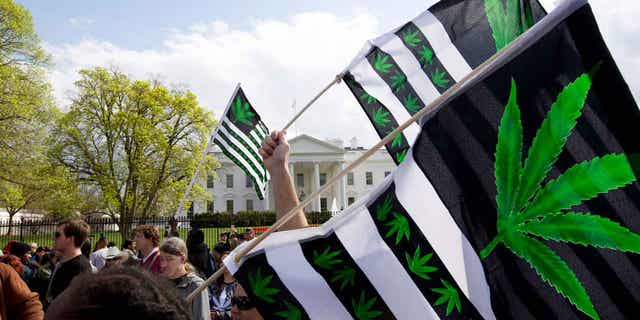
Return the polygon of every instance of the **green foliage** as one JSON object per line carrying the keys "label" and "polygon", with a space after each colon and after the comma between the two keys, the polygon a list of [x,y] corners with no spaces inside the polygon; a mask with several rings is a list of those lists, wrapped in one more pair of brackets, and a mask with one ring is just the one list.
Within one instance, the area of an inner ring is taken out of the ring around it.
{"label": "green foliage", "polygon": [[448,85],[450,81],[447,77],[446,72],[444,71],[440,71],[437,67],[431,74],[431,80],[433,84],[437,87],[442,88],[447,88]]}
{"label": "green foliage", "polygon": [[234,122],[240,122],[249,126],[252,126],[251,118],[255,117],[255,114],[251,110],[250,106],[248,102],[243,103],[241,98],[237,96],[235,104],[232,104],[231,109],[234,116]]}
{"label": "green foliage", "polygon": [[399,164],[403,162],[407,154],[408,150],[409,149],[404,149],[406,150],[401,151],[396,154],[396,159],[398,163]]}
{"label": "green foliage", "polygon": [[348,285],[352,286],[351,287],[355,286],[355,279],[356,271],[352,268],[348,266],[344,266],[343,268],[334,272],[334,276],[330,279],[330,282],[341,282],[340,289],[341,290],[342,290]]}
{"label": "green foliage", "polygon": [[376,218],[380,221],[384,221],[386,220],[389,213],[391,212],[392,208],[392,202],[393,198],[392,194],[388,194],[385,198],[382,203],[381,203],[376,206]]}
{"label": "green foliage", "polygon": [[410,232],[409,223],[407,218],[399,214],[392,212],[393,218],[390,222],[384,224],[390,228],[385,237],[386,238],[392,237],[395,233],[395,243],[397,246],[404,237],[408,241],[410,237]]}
{"label": "green foliage", "polygon": [[334,265],[343,263],[343,259],[337,259],[336,256],[340,255],[341,251],[339,250],[330,252],[330,247],[327,247],[320,255],[314,249],[313,254],[313,263],[317,266],[324,269],[330,270],[334,268]]}
{"label": "green foliage", "polygon": [[415,112],[416,112],[423,108],[418,103],[417,105],[418,97],[413,97],[410,93],[408,96],[404,97],[404,106],[408,109]]}
{"label": "green foliage", "polygon": [[[396,134],[392,140],[391,145],[392,148],[399,147],[403,146],[402,145],[403,139],[403,135],[401,131],[400,133]],[[393,131],[389,131],[387,134],[391,133]]]}
{"label": "green foliage", "polygon": [[352,298],[352,306],[356,319],[363,320],[374,319],[382,315],[382,312],[375,310],[370,310],[375,304],[377,300],[377,297],[373,297],[367,301],[364,290],[362,291],[359,299],[357,302]]}
{"label": "green foliage", "polygon": [[428,275],[428,273],[438,271],[437,267],[427,265],[433,254],[431,253],[423,255],[421,253],[420,246],[418,246],[412,256],[407,252],[405,252],[405,256],[407,264],[411,272],[421,278],[428,280],[432,279]]}
{"label": "green foliage", "polygon": [[[219,212],[195,214],[191,222],[192,226],[201,228],[216,227],[222,227],[232,225],[239,227],[269,226],[275,223],[276,219],[276,213],[272,211],[239,211],[235,213]],[[305,215],[310,225],[318,225],[323,223],[331,218],[331,212],[306,212]]]}
{"label": "green foliage", "polygon": [[386,126],[391,120],[389,119],[390,113],[386,111],[381,107],[373,112],[373,119],[376,124],[382,127]]}
{"label": "green foliage", "polygon": [[412,47],[416,47],[422,40],[420,39],[419,32],[418,30],[414,30],[412,33],[410,30],[408,30],[402,33],[403,42],[404,41],[408,46]]}
{"label": "green foliage", "polygon": [[364,92],[360,97],[360,99],[366,100],[366,103],[369,104],[373,103],[377,101],[375,97],[372,96],[366,92]]}
{"label": "green foliage", "polygon": [[510,250],[529,263],[541,277],[545,281],[554,287],[559,293],[565,297],[580,310],[594,319],[600,319],[586,291],[574,273],[561,258],[543,243],[533,238],[528,237],[516,232],[508,234],[505,238],[505,244]]}
{"label": "green foliage", "polygon": [[393,65],[389,63],[386,62],[389,58],[389,56],[388,55],[381,52],[378,52],[375,58],[374,63],[374,67],[377,71],[385,74],[389,72]]}
{"label": "green foliage", "polygon": [[298,320],[302,319],[302,314],[300,310],[293,304],[288,301],[284,301],[286,308],[287,306],[287,310],[285,310],[274,313],[277,316],[287,320]]}
{"label": "green foliage", "polygon": [[392,83],[391,84],[391,88],[396,92],[400,91],[401,90],[405,87],[407,80],[406,76],[401,71],[397,70],[396,70],[394,75],[391,78]]}
{"label": "green foliage", "polygon": [[280,289],[268,287],[274,275],[269,275],[265,277],[262,276],[262,268],[258,266],[256,273],[250,272],[248,278],[250,289],[256,297],[266,302],[270,303],[274,303],[275,301],[273,296],[279,293]]}
{"label": "green foliage", "polygon": [[637,180],[630,160],[624,155],[610,154],[574,165],[557,178],[548,182],[541,190],[541,185],[562,150],[580,115],[591,85],[590,76],[584,73],[560,92],[536,134],[523,168],[521,159],[522,141],[522,127],[519,107],[516,101],[515,84],[512,80],[510,99],[501,118],[496,149],[495,173],[498,210],[497,235],[480,253],[481,258],[486,258],[496,246],[502,243],[515,254],[529,263],[540,276],[580,310],[595,319],[599,317],[585,289],[567,264],[547,246],[532,236],[540,237],[544,239],[630,252],[640,253],[640,236],[604,217],[590,214],[561,212],[608,191],[627,185]]}
{"label": "green foliage", "polygon": [[446,316],[450,315],[454,308],[460,313],[462,308],[460,299],[458,291],[450,283],[443,279],[441,279],[441,283],[442,283],[444,287],[431,289],[432,291],[440,294],[441,296],[435,301],[434,306],[437,306],[442,304],[447,303]]}
{"label": "green foliage", "polygon": [[[505,9],[502,0],[485,0],[484,5],[488,21],[491,28],[496,47],[496,52],[505,47],[522,33],[532,26],[534,22],[530,6],[527,0],[524,3],[525,7],[521,8],[519,0],[507,0]],[[524,9],[524,14],[521,13]]]}
{"label": "green foliage", "polygon": [[424,65],[422,66],[430,65],[433,61],[434,54],[432,50],[427,46],[422,46],[421,50],[419,52],[419,61]]}

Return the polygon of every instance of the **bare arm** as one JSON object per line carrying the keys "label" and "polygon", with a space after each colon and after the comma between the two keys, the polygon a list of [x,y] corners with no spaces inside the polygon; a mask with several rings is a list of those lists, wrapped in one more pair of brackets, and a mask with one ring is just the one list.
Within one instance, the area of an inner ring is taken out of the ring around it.
{"label": "bare arm", "polygon": [[[259,151],[264,161],[265,165],[271,176],[271,182],[274,195],[276,213],[277,219],[281,218],[293,208],[298,205],[298,201],[288,168],[289,156],[289,145],[286,140],[285,132],[279,131],[274,131],[271,135],[265,138]],[[297,215],[279,230],[289,230],[307,227],[308,225],[306,218],[302,210],[299,210]]]}

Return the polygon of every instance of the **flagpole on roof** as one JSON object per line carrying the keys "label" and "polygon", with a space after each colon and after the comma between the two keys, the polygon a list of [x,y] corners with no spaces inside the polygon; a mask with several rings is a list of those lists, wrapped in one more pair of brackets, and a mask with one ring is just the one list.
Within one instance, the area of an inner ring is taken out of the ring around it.
{"label": "flagpole on roof", "polygon": [[336,75],[333,81],[332,81],[328,84],[308,102],[290,121],[284,126],[282,130],[285,131],[314,103],[321,96],[329,89],[334,85],[340,83],[344,75],[344,73],[339,73],[341,74]]}
{"label": "flagpole on roof", "polygon": [[187,198],[199,174],[201,167],[205,160],[208,153],[210,147],[215,137],[224,117],[232,103],[232,101],[238,91],[240,87],[240,83],[238,83],[235,88],[224,111],[223,110],[221,118],[218,122],[209,136],[205,147],[202,153],[201,159],[199,161],[189,183],[182,196],[174,216],[179,216],[183,209]]}
{"label": "flagpole on roof", "polygon": [[[297,215],[299,210],[311,203],[316,197],[325,192],[349,172],[352,171],[376,152],[380,148],[391,141],[394,137],[413,123],[418,121],[427,114],[438,110],[443,106],[458,96],[467,89],[477,84],[497,69],[504,65],[513,57],[528,48],[529,44],[536,41],[564,20],[574,10],[577,5],[581,5],[582,1],[563,1],[559,6],[539,22],[519,36],[506,47],[492,56],[458,82],[451,87],[427,106],[416,113],[409,119],[386,136],[359,158],[329,180],[318,190],[314,192],[289,211],[281,218],[276,221],[269,229],[240,249],[233,257],[233,262],[239,264],[242,258],[261,243],[264,239],[287,223],[291,219]],[[227,267],[223,266],[211,276],[199,287],[186,297],[186,301],[191,302],[199,294],[223,274]],[[305,109],[332,85],[338,82],[340,77],[338,77],[331,83],[307,105]],[[299,113],[289,124],[297,119]]]}

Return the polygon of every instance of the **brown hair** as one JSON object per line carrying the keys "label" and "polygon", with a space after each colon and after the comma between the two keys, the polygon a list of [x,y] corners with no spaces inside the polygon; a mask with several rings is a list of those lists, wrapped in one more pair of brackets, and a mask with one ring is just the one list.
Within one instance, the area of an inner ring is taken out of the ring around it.
{"label": "brown hair", "polygon": [[65,220],[59,223],[57,226],[58,227],[62,226],[65,237],[74,237],[74,244],[76,248],[80,248],[87,238],[90,232],[90,226],[84,221],[80,219],[73,219],[69,220]]}
{"label": "brown hair", "polygon": [[158,246],[160,242],[160,234],[159,230],[155,226],[149,225],[140,225],[136,227],[135,232],[139,232],[143,234],[143,235],[146,239],[150,239],[152,242],[154,247]]}
{"label": "brown hair", "polygon": [[[184,241],[177,237],[171,237],[166,239],[165,239],[159,249],[160,251],[165,253],[176,256],[182,256],[188,259],[188,250]],[[187,262],[185,268],[188,273],[195,272],[195,268],[188,262]]]}

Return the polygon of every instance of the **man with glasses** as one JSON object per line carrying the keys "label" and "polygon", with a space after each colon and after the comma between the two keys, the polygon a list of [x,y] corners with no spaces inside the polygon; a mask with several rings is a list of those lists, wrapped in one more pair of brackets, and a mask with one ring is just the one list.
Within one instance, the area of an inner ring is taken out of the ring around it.
{"label": "man with glasses", "polygon": [[91,272],[92,269],[88,259],[82,254],[81,249],[82,245],[88,237],[90,230],[89,225],[82,220],[77,219],[60,222],[57,226],[54,242],[54,250],[59,259],[59,262],[50,280],[46,297],[47,306],[61,293],[68,287],[74,277],[85,272]]}

